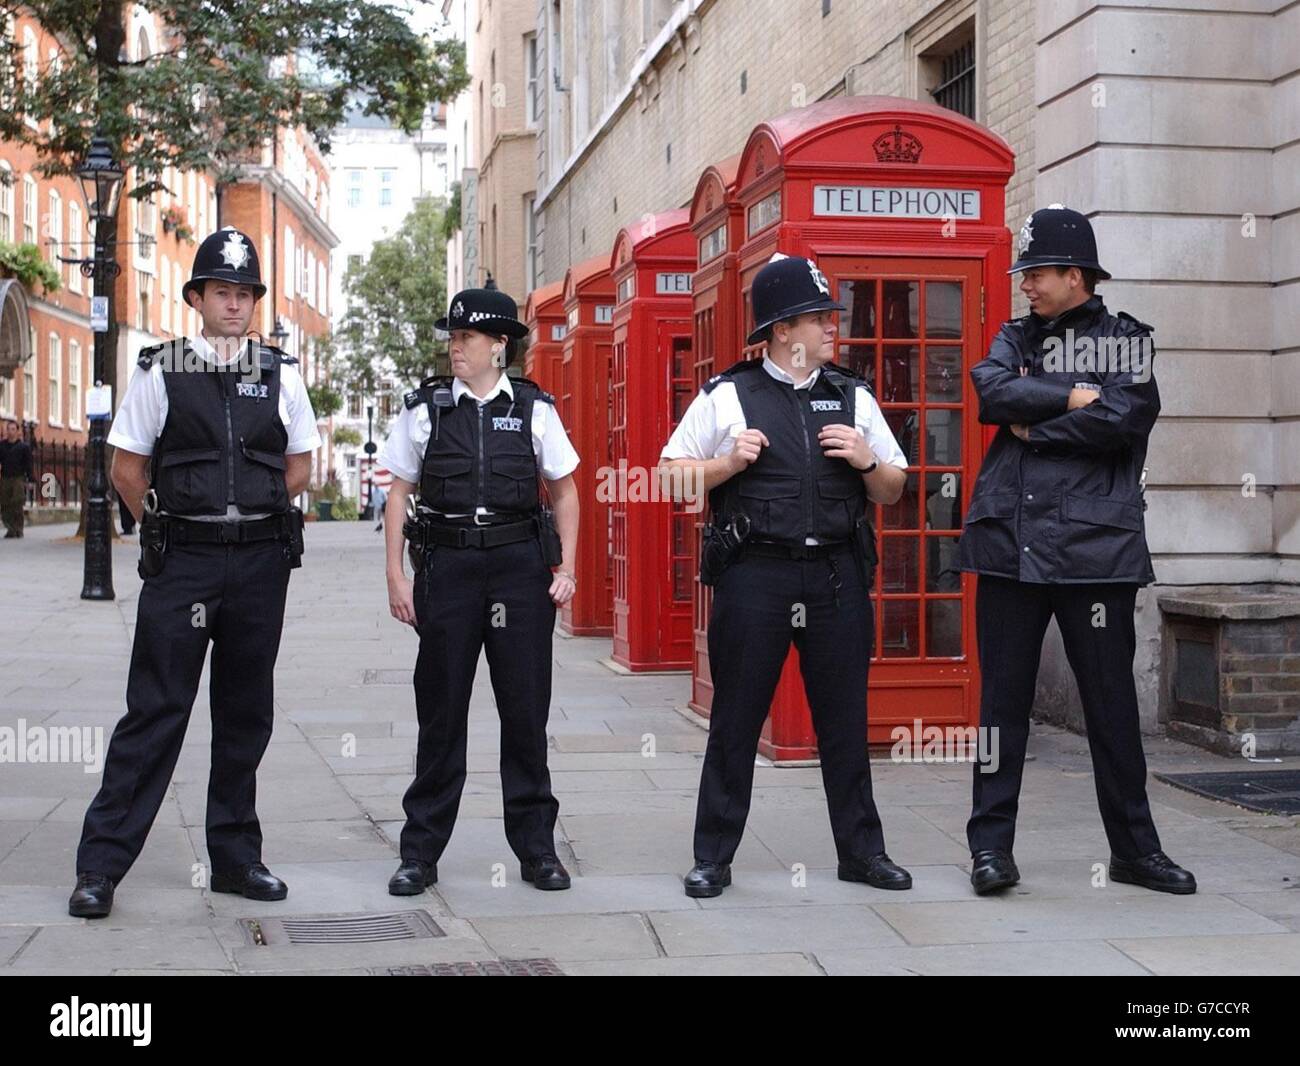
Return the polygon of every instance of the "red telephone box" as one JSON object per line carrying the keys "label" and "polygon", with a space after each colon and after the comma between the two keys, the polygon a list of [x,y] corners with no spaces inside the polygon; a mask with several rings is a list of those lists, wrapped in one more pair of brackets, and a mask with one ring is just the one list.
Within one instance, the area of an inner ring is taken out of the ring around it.
{"label": "red telephone box", "polygon": [[611,555],[614,563],[613,660],[635,672],[685,670],[691,666],[693,572],[691,568],[692,515],[684,505],[662,497],[655,472],[660,451],[694,394],[694,371],[691,352],[691,282],[696,260],[688,210],[676,208],[621,229],[615,241],[610,266],[616,294],[612,333],[611,426],[613,477],[605,496],[610,502],[613,534]]}
{"label": "red telephone box", "polygon": [[581,461],[574,476],[583,503],[576,560],[578,585],[574,596],[560,611],[560,626],[568,634],[582,636],[612,636],[613,563],[611,553],[610,507],[596,490],[610,467],[610,421],[611,331],[614,293],[608,257],[601,256],[570,267],[564,281],[563,297],[566,322],[557,394],[561,416]]}
{"label": "red telephone box", "polygon": [[[690,208],[691,228],[695,239],[698,265],[693,284],[693,325],[694,387],[697,392],[709,378],[741,359],[743,338],[740,332],[738,269],[738,252],[743,242],[743,214],[735,194],[740,154],[705,169],[696,185]],[[692,691],[689,706],[699,714],[710,714],[713,688],[708,662],[707,625],[712,597],[710,589],[694,581],[692,628]],[[698,575],[702,531],[707,515],[707,507],[694,515],[692,543],[691,574]]]}
{"label": "red telephone box", "polygon": [[563,342],[565,334],[564,287],[563,280],[539,288],[530,293],[527,300],[524,320],[530,331],[528,348],[524,365],[524,375],[535,382],[546,392],[557,395],[559,390],[560,364],[563,357]]}
{"label": "red telephone box", "polygon": [[[836,360],[867,378],[909,462],[909,484],[902,500],[874,514],[881,559],[875,578],[876,646],[870,671],[870,743],[888,743],[896,725],[977,725],[979,692],[974,619],[974,578],[954,569],[956,538],[985,446],[968,371],[983,355],[1010,310],[1010,234],[1004,223],[1004,188],[1013,170],[1013,153],[996,134],[952,111],[896,97],[838,97],[789,112],[755,127],[740,158],[736,197],[744,214],[744,243],[739,252],[740,337],[753,328],[749,291],[753,277],[775,252],[807,256],[816,261],[845,311],[841,314]],[[762,752],[777,760],[815,756],[815,737],[793,648],[763,733]],[[746,357],[762,355],[758,345]]]}

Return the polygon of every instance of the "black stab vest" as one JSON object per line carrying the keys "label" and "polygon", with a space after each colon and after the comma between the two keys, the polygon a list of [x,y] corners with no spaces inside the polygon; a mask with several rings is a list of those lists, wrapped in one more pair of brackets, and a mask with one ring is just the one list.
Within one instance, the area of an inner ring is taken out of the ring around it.
{"label": "black stab vest", "polygon": [[[279,415],[280,363],[295,361],[274,348],[258,348],[256,377],[241,370],[239,360],[223,371],[203,360],[201,370],[163,367],[168,406],[166,420],[150,461],[151,485],[157,492],[160,510],[179,516],[224,515],[233,503],[241,514],[282,513],[289,508],[286,474],[287,431]],[[143,351],[138,362],[146,371],[167,345]],[[186,344],[190,360],[199,359]]]}
{"label": "black stab vest", "polygon": [[758,360],[739,363],[713,378],[703,387],[709,392],[725,379],[734,382],[748,429],[760,429],[770,441],[753,464],[709,492],[713,514],[724,521],[737,512],[749,516],[752,537],[803,546],[809,536],[825,542],[849,540],[857,522],[865,513],[867,498],[863,475],[842,458],[827,457],[817,437],[822,427],[838,423],[854,426],[855,389],[862,381],[830,363],[822,368],[811,388],[797,389],[772,377]]}
{"label": "black stab vest", "polygon": [[535,514],[540,508],[537,461],[532,442],[532,416],[535,402],[555,403],[552,397],[526,378],[510,378],[514,398],[502,391],[481,407],[468,391],[453,405],[451,397],[452,377],[428,378],[419,388],[405,395],[405,406],[428,405],[431,426],[422,464],[419,493],[421,504],[443,514],[473,514],[479,506],[500,514],[526,517]]}

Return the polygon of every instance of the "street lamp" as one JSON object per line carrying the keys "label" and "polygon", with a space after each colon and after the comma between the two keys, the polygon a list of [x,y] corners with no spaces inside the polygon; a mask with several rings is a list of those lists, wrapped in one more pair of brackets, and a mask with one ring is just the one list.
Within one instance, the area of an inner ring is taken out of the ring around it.
{"label": "street lamp", "polygon": [[[95,222],[93,258],[81,267],[93,278],[92,327],[94,338],[94,384],[97,390],[104,385],[106,354],[110,281],[121,272],[115,259],[116,217],[123,181],[123,170],[114,161],[111,147],[106,137],[95,135],[85,160],[77,169],[89,215]],[[89,433],[87,463],[87,504],[85,537],[83,599],[110,600],[115,598],[112,579],[111,518],[105,458],[107,428],[112,412],[110,403],[107,410],[97,407],[89,417]]]}
{"label": "street lamp", "polygon": [[272,341],[275,347],[285,350],[285,345],[290,334],[278,316],[277,316],[274,327],[270,335]]}

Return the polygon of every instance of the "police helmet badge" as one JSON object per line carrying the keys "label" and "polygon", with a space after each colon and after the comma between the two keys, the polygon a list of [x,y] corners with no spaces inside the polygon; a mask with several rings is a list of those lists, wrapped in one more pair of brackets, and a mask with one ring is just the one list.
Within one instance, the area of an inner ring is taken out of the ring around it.
{"label": "police helmet badge", "polygon": [[807,260],[810,273],[819,290],[824,294],[829,295],[830,293],[829,283],[825,276],[815,264],[811,260]]}
{"label": "police helmet badge", "polygon": [[1032,228],[1033,216],[1031,213],[1026,219],[1020,231],[1018,239],[1017,250],[1019,256],[1024,256],[1032,243],[1033,237]]}
{"label": "police helmet badge", "polygon": [[232,229],[221,249],[221,254],[225,263],[236,270],[241,270],[249,261],[249,253],[241,235]]}

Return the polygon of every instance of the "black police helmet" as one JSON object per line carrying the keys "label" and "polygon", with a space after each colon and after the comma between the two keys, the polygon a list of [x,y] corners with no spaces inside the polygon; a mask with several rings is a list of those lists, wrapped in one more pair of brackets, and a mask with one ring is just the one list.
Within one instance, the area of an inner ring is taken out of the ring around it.
{"label": "black police helmet", "polygon": [[802,257],[783,256],[778,253],[755,276],[751,291],[755,327],[745,342],[751,346],[767,338],[767,329],[773,324],[804,313],[821,310],[845,310],[844,306],[832,299],[828,281],[812,261]]}
{"label": "black police helmet", "polygon": [[246,235],[231,226],[226,226],[206,238],[199,246],[195,255],[190,278],[182,288],[183,298],[187,304],[190,291],[198,287],[198,283],[209,280],[219,280],[252,287],[258,299],[265,295],[266,287],[261,281],[260,263],[255,245]]}
{"label": "black police helmet", "polygon": [[508,294],[495,289],[477,288],[461,290],[453,297],[447,315],[435,321],[435,328],[447,332],[459,329],[471,329],[488,334],[517,338],[525,337],[529,331],[527,326],[517,318],[517,304]]}
{"label": "black police helmet", "polygon": [[1112,276],[1099,265],[1095,237],[1089,221],[1084,215],[1057,203],[1031,213],[1020,232],[1017,245],[1018,258],[1007,273],[1013,273],[1041,266],[1072,266],[1095,271],[1102,281]]}

